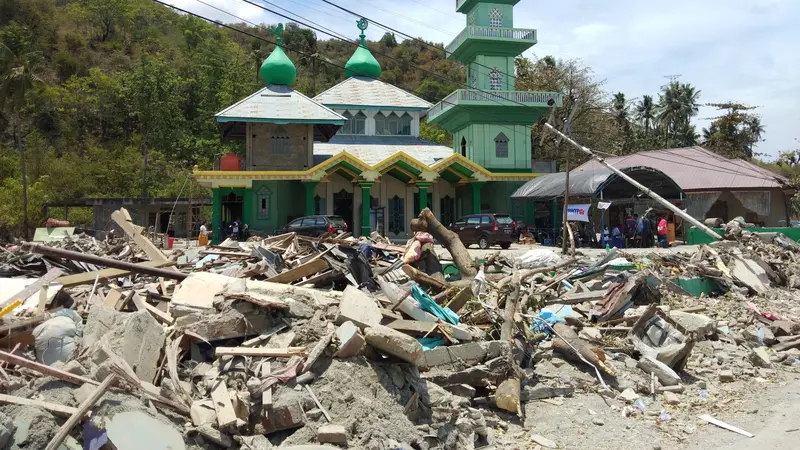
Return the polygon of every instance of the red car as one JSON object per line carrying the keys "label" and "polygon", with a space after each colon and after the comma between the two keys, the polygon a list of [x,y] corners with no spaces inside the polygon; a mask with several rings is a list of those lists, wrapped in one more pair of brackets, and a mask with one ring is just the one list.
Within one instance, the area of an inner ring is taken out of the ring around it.
{"label": "red car", "polygon": [[515,239],[516,224],[508,214],[485,214],[477,214],[465,216],[459,219],[448,228],[457,234],[466,248],[473,244],[477,244],[482,249],[487,249],[493,245],[498,245],[504,249],[508,249]]}

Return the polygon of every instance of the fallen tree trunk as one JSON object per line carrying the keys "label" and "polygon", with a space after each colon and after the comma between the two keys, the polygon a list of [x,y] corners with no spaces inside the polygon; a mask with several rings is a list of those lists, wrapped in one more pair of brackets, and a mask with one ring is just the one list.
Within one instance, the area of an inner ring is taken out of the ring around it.
{"label": "fallen tree trunk", "polygon": [[616,376],[615,371],[609,366],[605,365],[606,354],[603,350],[578,337],[578,336],[570,326],[562,323],[557,323],[552,327],[560,337],[554,338],[552,346],[553,350],[559,352],[568,358],[573,360],[582,361],[581,357],[607,374],[612,376]]}
{"label": "fallen tree trunk", "polygon": [[514,317],[520,295],[520,286],[519,271],[512,276],[512,281],[513,291],[508,297],[506,301],[504,315],[504,320],[501,326],[501,341],[511,342],[513,335],[513,331]]}
{"label": "fallen tree trunk", "polygon": [[426,208],[422,210],[417,218],[411,220],[410,225],[412,231],[423,231],[429,233],[448,250],[452,257],[454,262],[464,277],[473,277],[477,275],[477,270],[473,267],[471,258],[466,248],[461,241],[457,234],[449,230],[437,220],[429,208]]}

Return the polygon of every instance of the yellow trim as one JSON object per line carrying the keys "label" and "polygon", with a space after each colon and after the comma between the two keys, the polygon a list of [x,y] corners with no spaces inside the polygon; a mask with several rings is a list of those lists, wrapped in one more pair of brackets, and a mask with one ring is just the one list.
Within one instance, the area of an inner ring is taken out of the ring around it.
{"label": "yellow trim", "polygon": [[409,183],[415,180],[417,180],[420,178],[417,176],[412,174],[400,166],[390,165],[385,172],[381,172],[382,176],[383,175],[385,174],[391,176],[391,174],[387,172],[393,169],[398,171],[404,174],[409,177],[410,180]]}
{"label": "yellow trim", "polygon": [[[396,164],[401,161],[414,167],[422,172],[429,171],[434,171],[440,174],[453,164],[458,163],[486,177],[485,181],[525,181],[544,175],[539,173],[493,173],[463,156],[455,153],[431,166],[428,166],[404,152],[399,152],[373,166],[367,164],[344,150],[316,166],[304,171],[202,171],[195,168],[193,175],[198,181],[249,180],[310,180],[321,171],[325,171],[327,176],[327,170],[341,162],[347,162],[360,169],[364,172],[373,171],[384,174],[393,168],[402,172],[412,179],[419,178]],[[340,167],[340,169],[351,175],[357,180],[360,175],[351,173],[347,168]],[[472,181],[456,171],[452,171],[466,182]]]}

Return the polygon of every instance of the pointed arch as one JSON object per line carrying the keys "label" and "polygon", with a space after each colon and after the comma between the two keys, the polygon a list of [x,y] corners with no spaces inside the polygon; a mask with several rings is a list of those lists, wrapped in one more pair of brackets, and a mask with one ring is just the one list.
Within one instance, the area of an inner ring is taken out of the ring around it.
{"label": "pointed arch", "polygon": [[466,157],[467,149],[467,142],[465,137],[463,135],[460,143],[460,147],[461,155],[462,156]]}
{"label": "pointed arch", "polygon": [[508,145],[509,141],[508,138],[504,133],[500,132],[494,139],[495,143],[495,150],[497,158],[509,158],[509,153]]}
{"label": "pointed arch", "polygon": [[503,76],[501,72],[495,66],[489,73],[489,84],[490,90],[502,90],[503,86]]}

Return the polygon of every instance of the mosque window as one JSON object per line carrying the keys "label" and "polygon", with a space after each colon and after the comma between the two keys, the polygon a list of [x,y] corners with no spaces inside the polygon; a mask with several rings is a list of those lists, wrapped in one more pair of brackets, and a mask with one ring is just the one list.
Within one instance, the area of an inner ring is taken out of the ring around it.
{"label": "mosque window", "polygon": [[496,158],[506,158],[509,156],[508,145],[509,140],[505,134],[501,132],[494,138],[495,144]]}
{"label": "mosque window", "polygon": [[493,68],[489,73],[489,84],[490,90],[502,90],[503,84],[503,78],[501,72],[497,68]]}
{"label": "mosque window", "polygon": [[493,8],[489,13],[489,21],[491,27],[503,27],[503,16],[501,12],[497,8]]}
{"label": "mosque window", "polygon": [[359,112],[354,115],[348,112],[342,114],[347,120],[341,129],[341,134],[354,135],[362,135],[366,134],[365,128],[366,116],[361,112]]}
{"label": "mosque window", "polygon": [[375,116],[376,135],[411,135],[411,117],[408,113],[404,113],[402,117],[393,112],[388,115],[379,112]]}
{"label": "mosque window", "polygon": [[468,18],[470,27],[471,26],[475,26],[476,24],[476,15],[475,11],[473,11],[469,14]]}
{"label": "mosque window", "polygon": [[290,139],[289,135],[284,128],[278,127],[274,132],[271,137],[270,144],[271,142],[271,151],[273,155],[286,155],[291,153],[291,146]]}

